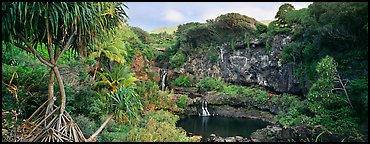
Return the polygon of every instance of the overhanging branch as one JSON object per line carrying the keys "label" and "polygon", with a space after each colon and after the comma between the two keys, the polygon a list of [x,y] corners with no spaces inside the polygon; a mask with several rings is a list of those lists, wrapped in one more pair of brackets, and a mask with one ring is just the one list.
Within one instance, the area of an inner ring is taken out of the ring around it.
{"label": "overhanging branch", "polygon": [[[27,52],[30,52],[34,54],[41,62],[50,67],[54,67],[54,66],[39,54],[31,45],[24,37],[17,32],[15,35],[15,36],[19,38],[26,44],[29,51]],[[22,46],[21,48],[20,46],[21,49],[26,48]]]}
{"label": "overhanging branch", "polygon": [[75,29],[75,30],[71,36],[70,37],[66,44],[58,56],[55,60],[55,63],[57,63],[63,54],[72,44],[73,38],[77,33],[77,29]]}
{"label": "overhanging branch", "polygon": [[16,43],[14,43],[12,44],[24,50],[33,54],[33,52],[26,47],[22,46],[23,45]]}

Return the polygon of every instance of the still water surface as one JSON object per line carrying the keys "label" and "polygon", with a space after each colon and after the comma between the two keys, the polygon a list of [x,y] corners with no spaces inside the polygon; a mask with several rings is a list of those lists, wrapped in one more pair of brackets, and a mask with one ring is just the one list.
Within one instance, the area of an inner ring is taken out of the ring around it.
{"label": "still water surface", "polygon": [[203,137],[202,140],[203,141],[210,136],[211,133],[216,134],[216,136],[220,136],[224,138],[226,137],[233,136],[237,136],[248,137],[254,132],[258,129],[265,128],[268,124],[269,123],[259,120],[244,118],[236,118],[216,116],[206,117],[193,116],[191,117],[186,117],[188,118],[180,119],[177,123],[177,127],[181,127],[187,131],[187,133],[193,133],[193,135],[199,135]]}

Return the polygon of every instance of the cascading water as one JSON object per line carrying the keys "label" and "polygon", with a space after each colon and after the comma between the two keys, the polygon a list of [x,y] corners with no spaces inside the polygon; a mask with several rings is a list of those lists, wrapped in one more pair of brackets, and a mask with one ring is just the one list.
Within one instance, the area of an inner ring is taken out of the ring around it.
{"label": "cascading water", "polygon": [[164,91],[165,89],[165,82],[166,76],[168,73],[166,69],[165,70],[164,68],[163,73],[161,77],[161,90]]}
{"label": "cascading water", "polygon": [[223,56],[224,52],[222,47],[220,47],[220,54],[221,62],[224,62]]}
{"label": "cascading water", "polygon": [[207,101],[205,100],[203,101],[202,102],[202,114],[198,114],[201,116],[210,116],[210,114],[207,108]]}

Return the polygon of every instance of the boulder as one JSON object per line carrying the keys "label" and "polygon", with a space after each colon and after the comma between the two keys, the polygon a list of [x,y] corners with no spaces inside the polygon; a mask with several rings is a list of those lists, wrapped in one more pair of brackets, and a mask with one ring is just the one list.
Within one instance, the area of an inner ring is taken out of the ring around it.
{"label": "boulder", "polygon": [[236,143],[237,142],[243,142],[243,137],[239,136],[235,136]]}
{"label": "boulder", "polygon": [[225,142],[236,142],[236,141],[235,137],[227,137],[226,139],[225,137]]}

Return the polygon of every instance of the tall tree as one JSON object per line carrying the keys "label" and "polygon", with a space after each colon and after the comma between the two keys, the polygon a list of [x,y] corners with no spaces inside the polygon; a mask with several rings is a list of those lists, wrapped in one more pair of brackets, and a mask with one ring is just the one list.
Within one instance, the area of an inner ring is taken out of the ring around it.
{"label": "tall tree", "polygon": [[[86,56],[89,49],[93,49],[94,45],[94,41],[98,38],[103,39],[105,36],[97,37],[102,33],[108,32],[121,24],[127,16],[123,8],[124,4],[120,3],[92,2],[6,2],[2,4],[2,41],[7,45],[11,44],[36,56],[40,62],[50,68],[50,76],[48,88],[49,102],[45,115],[45,119],[52,119],[56,121],[56,129],[60,130],[62,127],[61,121],[65,121],[62,117],[64,113],[66,98],[65,91],[61,75],[58,69],[58,63],[65,51],[70,50],[78,51],[81,56]],[[53,110],[55,100],[53,87],[54,83],[55,76],[60,89],[61,99],[59,118],[50,117],[57,109]],[[39,54],[43,50],[47,50],[48,54],[47,56]],[[37,140],[36,138],[31,140]]]}
{"label": "tall tree", "polygon": [[286,3],[280,6],[278,11],[275,16],[276,19],[277,17],[277,20],[280,25],[280,27],[284,27],[288,26],[288,25],[285,20],[284,17],[285,14],[290,11],[295,10],[294,6],[288,3]]}

